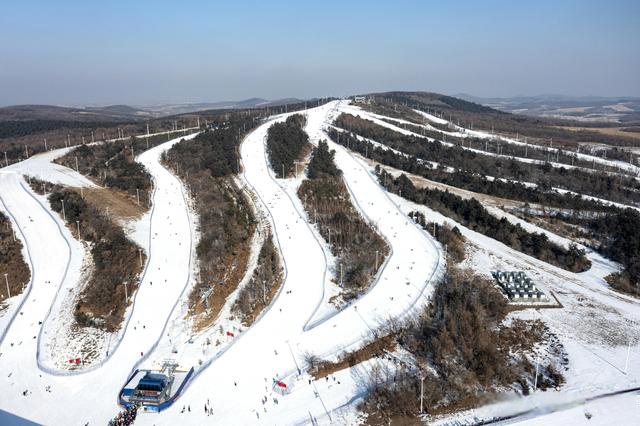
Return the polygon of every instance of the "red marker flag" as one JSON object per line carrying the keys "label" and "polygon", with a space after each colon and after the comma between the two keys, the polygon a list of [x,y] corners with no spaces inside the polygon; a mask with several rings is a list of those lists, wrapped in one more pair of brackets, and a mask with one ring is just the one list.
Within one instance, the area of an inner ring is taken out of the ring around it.
{"label": "red marker flag", "polygon": [[226,334],[228,336],[233,337],[235,336],[233,332],[227,331]]}

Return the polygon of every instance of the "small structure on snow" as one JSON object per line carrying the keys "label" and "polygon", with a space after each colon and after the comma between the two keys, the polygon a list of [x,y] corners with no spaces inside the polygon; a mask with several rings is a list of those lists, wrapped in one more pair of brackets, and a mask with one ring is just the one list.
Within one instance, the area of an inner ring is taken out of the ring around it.
{"label": "small structure on snow", "polygon": [[548,300],[547,296],[543,293],[523,271],[497,271],[492,273],[493,275],[499,285],[508,297],[511,302],[547,302]]}
{"label": "small structure on snow", "polygon": [[178,364],[172,360],[166,360],[163,365],[161,370],[136,370],[122,389],[119,396],[119,404],[127,408],[137,405],[146,411],[159,412],[173,404],[194,372],[192,367],[188,372],[177,370]]}

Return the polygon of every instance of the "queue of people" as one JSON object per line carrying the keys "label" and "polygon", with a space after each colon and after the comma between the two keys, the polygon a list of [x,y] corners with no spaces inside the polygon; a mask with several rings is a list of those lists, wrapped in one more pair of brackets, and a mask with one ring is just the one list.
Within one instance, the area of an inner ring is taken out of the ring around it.
{"label": "queue of people", "polygon": [[121,411],[116,417],[116,418],[109,421],[108,426],[128,426],[133,424],[136,418],[138,408],[138,404],[134,404],[130,406],[124,411]]}

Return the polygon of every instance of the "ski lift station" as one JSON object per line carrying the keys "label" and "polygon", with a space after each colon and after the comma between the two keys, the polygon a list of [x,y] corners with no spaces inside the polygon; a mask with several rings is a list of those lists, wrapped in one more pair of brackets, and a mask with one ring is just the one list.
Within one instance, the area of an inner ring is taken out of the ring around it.
{"label": "ski lift station", "polygon": [[492,273],[493,275],[499,285],[506,294],[510,301],[515,302],[547,302],[548,300],[547,296],[543,293],[523,271],[497,271]]}
{"label": "ski lift station", "polygon": [[155,412],[159,412],[172,405],[174,401],[178,398],[194,371],[193,367],[188,371],[181,371],[177,370],[177,364],[172,361],[165,361],[161,370],[157,371],[149,370],[137,370],[132,374],[120,393],[119,398],[119,402],[123,407],[128,408],[136,404],[145,411]]}

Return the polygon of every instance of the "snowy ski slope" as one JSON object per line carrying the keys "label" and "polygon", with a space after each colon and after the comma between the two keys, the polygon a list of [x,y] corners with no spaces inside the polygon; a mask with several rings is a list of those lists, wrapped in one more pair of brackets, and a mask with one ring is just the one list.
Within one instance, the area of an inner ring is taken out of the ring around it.
{"label": "snowy ski slope", "polygon": [[[345,173],[345,179],[356,204],[366,218],[376,224],[391,246],[392,253],[372,289],[353,305],[313,325],[308,324],[324,295],[326,265],[321,247],[299,206],[273,176],[265,156],[265,138],[269,126],[287,116],[281,115],[257,128],[246,138],[241,147],[245,181],[268,214],[285,267],[285,281],[274,301],[257,322],[204,364],[177,404],[160,415],[142,415],[138,421],[142,424],[202,423],[204,415],[194,409],[188,420],[180,411],[182,405],[201,407],[206,397],[212,401],[216,419],[223,424],[272,423],[302,423],[311,418],[330,420],[333,410],[343,406],[362,390],[362,383],[345,375],[339,389],[328,390],[333,384],[309,385],[302,372],[307,352],[333,359],[341,349],[359,347],[385,319],[401,316],[423,303],[443,264],[438,247],[405,217],[358,160],[342,150],[336,160]],[[152,174],[155,184],[150,222],[135,239],[143,241],[144,229],[149,229],[147,251],[149,255],[141,285],[127,314],[121,337],[104,361],[80,372],[59,371],[40,361],[38,347],[47,344],[47,320],[50,310],[55,310],[61,292],[77,283],[84,250],[48,207],[46,200],[32,192],[20,175],[29,174],[54,182],[73,186],[92,185],[87,179],[64,167],[51,163],[52,159],[64,153],[67,149],[48,152],[2,170],[0,192],[5,208],[15,219],[33,270],[33,281],[2,316],[4,338],[0,344],[0,362],[3,367],[1,410],[41,423],[62,424],[77,422],[103,423],[117,412],[116,397],[130,370],[155,359],[154,350],[192,276],[192,226],[182,184],[159,163],[160,154],[180,139],[175,139],[139,155],[138,159]],[[325,136],[323,129],[335,110],[337,101],[308,111],[308,131],[314,143]],[[259,401],[265,395],[271,395],[272,378],[279,378],[291,384],[292,393],[265,412]],[[263,409],[260,419],[254,410]],[[59,407],[78,407],[63,410]]]}
{"label": "snowy ski slope", "polygon": [[[356,208],[382,235],[392,249],[367,293],[340,311],[326,309],[331,261],[296,197],[297,178],[277,180],[268,164],[265,148],[268,127],[292,114],[274,116],[250,133],[239,146],[244,170],[239,179],[253,197],[259,215],[271,227],[282,261],[285,280],[274,300],[253,325],[211,351],[199,348],[203,335],[192,340],[178,325],[195,271],[193,248],[197,233],[189,198],[181,182],[160,164],[160,154],[182,139],[177,138],[142,153],[137,158],[154,178],[153,210],[133,229],[136,241],[143,244],[148,256],[141,284],[126,315],[124,326],[102,361],[80,372],[58,371],[45,356],[49,335],[56,331],[48,319],[60,311],[60,295],[77,285],[85,250],[50,209],[44,197],[34,194],[20,175],[27,174],[71,186],[89,186],[94,184],[70,169],[50,162],[68,149],[47,152],[0,170],[0,208],[9,214],[25,247],[24,255],[32,270],[32,280],[21,296],[14,297],[0,317],[0,425],[10,422],[2,411],[42,424],[103,424],[119,411],[115,398],[133,368],[157,366],[177,346],[181,370],[194,366],[197,372],[176,404],[159,414],[140,414],[136,425],[206,424],[350,424],[355,422],[354,402],[365,393],[369,362],[338,372],[329,380],[312,381],[304,371],[309,353],[331,361],[367,342],[390,319],[398,319],[425,305],[433,286],[443,273],[444,261],[439,245],[405,215],[410,209],[421,209],[440,223],[449,219],[386,193],[376,182],[371,166],[328,138],[326,130],[341,111],[369,115],[341,100],[305,111],[307,132],[313,145],[327,138]],[[584,343],[590,326],[598,339],[605,339],[612,326],[620,339],[624,319],[640,323],[637,302],[609,291],[601,278],[617,267],[593,253],[594,269],[582,274],[572,274],[536,260],[462,227],[463,234],[485,252],[473,257],[473,266],[485,273],[498,264],[540,269],[541,284],[554,291],[571,310],[545,311],[545,319],[559,329],[570,353],[591,361],[572,365],[582,376],[569,376],[567,397],[583,392],[588,380],[594,381],[591,394],[638,383],[632,376],[607,380],[597,377],[602,370],[619,375],[622,349],[613,351],[599,344]],[[611,309],[600,324],[581,324],[583,304],[570,304],[577,293],[591,304]],[[273,379],[286,382],[291,393],[283,397],[272,390]],[[227,313],[210,331],[233,326]],[[548,407],[548,396],[537,396],[531,400]],[[207,400],[215,415],[211,419],[202,409]],[[495,407],[485,409],[488,414],[506,411]],[[564,245],[568,241],[549,235]],[[637,374],[636,363],[630,371]]]}

